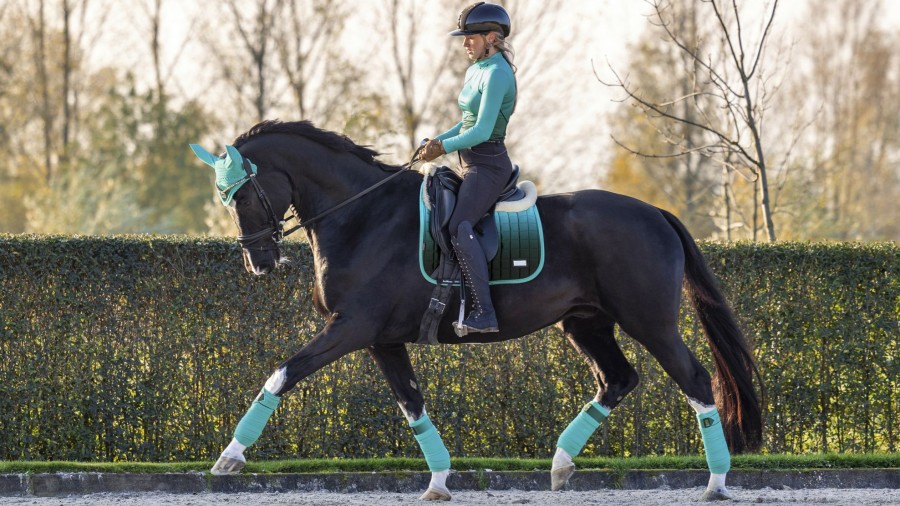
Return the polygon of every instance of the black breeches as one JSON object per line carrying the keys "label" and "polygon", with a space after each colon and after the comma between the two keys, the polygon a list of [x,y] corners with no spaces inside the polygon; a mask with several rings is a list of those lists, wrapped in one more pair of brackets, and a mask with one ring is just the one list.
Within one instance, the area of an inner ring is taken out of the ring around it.
{"label": "black breeches", "polygon": [[467,149],[459,150],[459,156],[463,179],[458,194],[457,203],[449,223],[450,234],[455,237],[459,226],[463,222],[467,221],[474,226],[492,207],[503,190],[512,173],[512,165],[504,143],[485,142]]}

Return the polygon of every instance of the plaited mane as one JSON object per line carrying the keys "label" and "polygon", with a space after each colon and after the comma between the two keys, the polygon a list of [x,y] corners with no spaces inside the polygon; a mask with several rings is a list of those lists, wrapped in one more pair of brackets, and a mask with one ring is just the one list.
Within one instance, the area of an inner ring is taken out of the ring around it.
{"label": "plaited mane", "polygon": [[379,153],[368,147],[358,145],[346,136],[341,134],[317,128],[310,122],[306,120],[300,121],[283,122],[279,120],[264,120],[251,127],[248,131],[240,135],[232,143],[237,149],[257,135],[279,133],[301,136],[338,152],[345,152],[353,154],[362,160],[371,164],[382,165],[376,158]]}

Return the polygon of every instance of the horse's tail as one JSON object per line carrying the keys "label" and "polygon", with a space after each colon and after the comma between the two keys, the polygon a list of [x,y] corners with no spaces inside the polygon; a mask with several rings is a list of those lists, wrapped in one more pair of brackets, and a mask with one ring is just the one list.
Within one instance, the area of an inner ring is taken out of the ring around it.
{"label": "horse's tail", "polygon": [[760,405],[753,382],[755,376],[764,396],[764,390],[760,375],[752,355],[734,316],[702,254],[684,225],[672,214],[664,210],[659,210],[680,237],[685,255],[685,286],[700,319],[714,358],[716,369],[712,382],[715,399],[719,409],[725,435],[731,449],[735,453],[758,450],[762,442],[762,421]]}

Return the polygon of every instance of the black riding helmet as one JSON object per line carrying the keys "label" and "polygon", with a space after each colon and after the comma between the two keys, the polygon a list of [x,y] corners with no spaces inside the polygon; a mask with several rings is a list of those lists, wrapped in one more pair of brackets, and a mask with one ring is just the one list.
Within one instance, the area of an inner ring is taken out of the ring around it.
{"label": "black riding helmet", "polygon": [[498,5],[484,2],[478,2],[467,7],[461,12],[458,21],[458,29],[450,33],[451,36],[461,36],[486,33],[493,31],[500,31],[504,37],[509,37],[511,30],[511,24],[509,15],[504,8]]}

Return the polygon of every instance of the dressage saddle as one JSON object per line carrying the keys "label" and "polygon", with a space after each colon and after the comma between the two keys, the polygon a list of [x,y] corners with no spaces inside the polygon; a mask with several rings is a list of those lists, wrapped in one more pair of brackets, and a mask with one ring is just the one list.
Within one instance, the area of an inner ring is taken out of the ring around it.
{"label": "dressage saddle", "polygon": [[[435,167],[434,173],[426,179],[426,190],[430,203],[430,217],[429,230],[441,252],[445,257],[449,257],[453,251],[449,223],[457,202],[457,196],[462,179],[455,171],[445,166]],[[500,239],[497,225],[493,217],[494,206],[478,222],[473,228],[488,262],[492,260],[499,250]],[[518,165],[514,165],[512,174],[496,202],[509,202],[521,200],[526,197],[525,192],[517,186],[519,171]]]}

